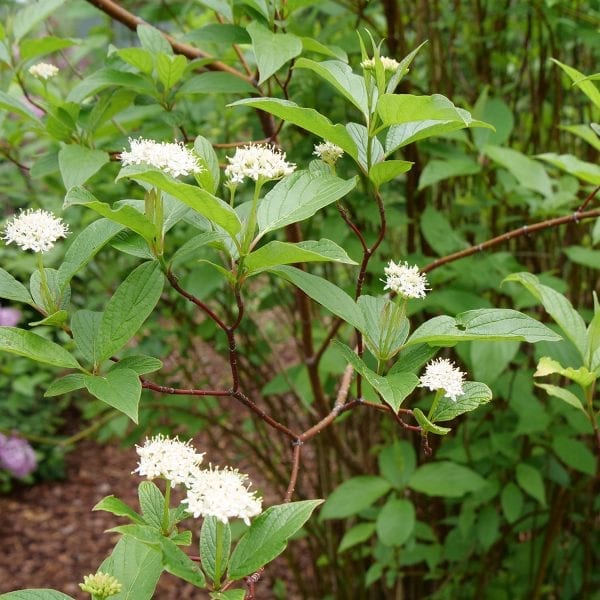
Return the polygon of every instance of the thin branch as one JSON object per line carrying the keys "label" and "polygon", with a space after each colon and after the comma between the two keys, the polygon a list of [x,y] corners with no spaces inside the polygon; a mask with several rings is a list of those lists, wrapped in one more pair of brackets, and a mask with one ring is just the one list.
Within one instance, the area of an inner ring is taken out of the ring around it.
{"label": "thin branch", "polygon": [[284,503],[290,502],[293,496],[295,489],[298,477],[301,459],[301,454],[302,442],[295,442],[293,449],[293,457],[292,470],[288,486],[286,493],[284,497]]}
{"label": "thin branch", "polygon": [[172,387],[160,385],[146,379],[140,378],[143,388],[161,393],[173,395],[205,396],[220,397],[229,397],[231,393],[227,390],[214,390],[174,388]]}

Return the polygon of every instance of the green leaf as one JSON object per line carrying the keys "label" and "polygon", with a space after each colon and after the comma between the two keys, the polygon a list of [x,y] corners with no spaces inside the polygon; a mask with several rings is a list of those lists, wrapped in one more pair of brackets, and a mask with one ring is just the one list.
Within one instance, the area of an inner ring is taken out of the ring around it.
{"label": "green leaf", "polygon": [[490,344],[483,341],[474,341],[470,343],[470,356],[473,378],[491,385],[506,369],[517,354],[520,344],[519,342],[504,342],[501,344]]}
{"label": "green leaf", "polygon": [[410,170],[414,163],[409,161],[399,160],[389,160],[372,165],[369,173],[369,178],[378,189],[383,184],[388,182],[394,179],[400,175]]}
{"label": "green leaf", "polygon": [[515,150],[508,148],[488,145],[484,147],[483,152],[490,158],[508,170],[523,187],[539,193],[546,197],[552,196],[552,186],[550,178],[544,169],[538,162]]}
{"label": "green leaf", "polygon": [[173,196],[197,212],[224,229],[233,237],[241,230],[241,223],[235,211],[227,203],[199,187],[180,182],[173,178],[157,170],[148,170],[148,167],[140,166],[130,166],[122,168],[117,179],[125,177],[147,183]]}
{"label": "green leaf", "polygon": [[253,275],[275,266],[296,263],[332,261],[347,264],[358,264],[350,258],[343,249],[332,241],[327,239],[322,239],[318,241],[313,240],[296,243],[273,241],[246,256],[244,265],[249,273]]}
{"label": "green leaf", "polygon": [[600,250],[595,250],[580,246],[574,245],[563,248],[563,252],[567,255],[570,261],[594,269],[600,269]]}
{"label": "green leaf", "polygon": [[315,508],[323,502],[322,500],[306,500],[273,506],[269,508],[255,519],[250,527],[237,544],[231,556],[228,571],[228,577],[235,580],[250,574],[254,572],[281,554],[286,548],[289,538],[299,530],[310,517]]}
{"label": "green leaf", "polygon": [[80,232],[68,248],[62,263],[58,270],[58,276],[61,287],[65,286],[77,272],[87,264],[111,238],[124,228],[123,226],[108,219],[102,218],[92,223]]}
{"label": "green leaf", "polygon": [[551,396],[559,399],[577,409],[581,410],[587,417],[587,414],[580,399],[574,394],[568,390],[551,384],[539,384],[535,383],[536,387],[543,389]]}
{"label": "green leaf", "polygon": [[596,459],[594,455],[583,442],[563,435],[555,437],[552,441],[552,448],[558,457],[568,466],[576,470],[591,476],[596,475]]}
{"label": "green leaf", "polygon": [[492,392],[488,386],[479,382],[465,382],[463,385],[463,394],[454,401],[450,398],[442,397],[439,401],[436,408],[431,416],[432,422],[446,421],[451,420],[464,413],[471,411],[488,402],[492,399]]}
{"label": "green leaf", "polygon": [[[208,577],[215,583],[220,582],[223,574],[226,570],[231,550],[231,531],[228,523],[218,523],[216,517],[209,516],[204,519],[200,533],[200,553],[202,566]],[[217,542],[217,526],[221,525],[222,537],[220,546],[220,567],[218,573],[216,568]]]}
{"label": "green leaf", "polygon": [[468,247],[469,245],[465,239],[453,228],[446,215],[429,204],[421,216],[420,222],[421,230],[427,242],[435,251],[440,256],[444,256]]}
{"label": "green leaf", "polygon": [[64,0],[40,0],[19,10],[15,16],[12,26],[12,31],[13,41],[17,43],[28,33],[38,26],[39,24],[55,12],[64,2]]}
{"label": "green leaf", "polygon": [[208,72],[196,75],[185,82],[176,93],[176,97],[187,95],[220,94],[242,94],[246,95],[256,93],[256,88],[245,80],[230,73],[224,72]]}
{"label": "green leaf", "polygon": [[134,371],[139,375],[147,374],[162,369],[163,364],[159,359],[145,355],[133,355],[131,356],[127,356],[121,359],[110,367],[109,371],[112,371],[124,368],[130,369]]}
{"label": "green leaf", "polygon": [[110,555],[103,562],[99,567],[100,571],[112,574],[122,584],[122,590],[118,595],[110,596],[111,600],[152,600],[155,588],[162,572],[162,553],[156,549],[149,546],[129,536],[124,536],[117,544]]}
{"label": "green leaf", "polygon": [[136,31],[142,47],[152,54],[155,55],[162,53],[169,55],[173,55],[173,51],[171,45],[159,30],[147,24],[138,25]]}
{"label": "green leaf", "polygon": [[314,72],[331,85],[344,97],[351,103],[367,118],[369,117],[368,97],[364,78],[354,73],[348,64],[339,60],[334,60],[318,62],[304,58],[299,58],[295,64],[295,68],[301,69],[302,68],[310,70]]}
{"label": "green leaf", "polygon": [[600,140],[598,136],[594,131],[590,125],[586,124],[579,124],[581,125],[562,126],[558,127],[561,129],[569,132],[585,140],[589,144],[597,151],[600,151]]}
{"label": "green leaf", "polygon": [[256,21],[252,21],[246,28],[252,40],[252,45],[256,60],[260,76],[258,83],[260,85],[281,68],[285,64],[297,56],[302,52],[302,43],[300,39],[293,34],[277,33],[273,33]]}
{"label": "green leaf", "polygon": [[600,185],[600,167],[596,164],[583,161],[572,155],[566,154],[561,155],[554,153],[546,153],[535,156],[539,159],[549,163],[558,168],[588,183],[595,185]]}
{"label": "green leaf", "polygon": [[0,350],[25,357],[38,362],[58,367],[77,369],[82,368],[77,361],[72,355],[59,345],[44,338],[32,332],[13,327],[3,327],[0,327]]}
{"label": "green leaf", "polygon": [[80,40],[62,38],[48,35],[41,38],[27,39],[23,40],[20,45],[20,60],[27,61],[34,58],[39,58],[43,56],[63,49],[74,45],[80,43]]}
{"label": "green leaf", "polygon": [[99,501],[92,509],[94,511],[98,511],[100,510],[108,512],[117,516],[129,518],[132,522],[141,525],[145,524],[144,519],[128,505],[126,503],[112,495],[110,495]]}
{"label": "green leaf", "polygon": [[207,245],[223,242],[227,238],[226,234],[219,232],[206,232],[193,237],[180,247],[172,256],[170,261],[172,265],[191,259],[199,257],[199,249]]}
{"label": "green leaf", "polygon": [[48,387],[43,397],[52,397],[68,393],[85,387],[85,375],[82,373],[72,373],[52,382]]}
{"label": "green leaf", "polygon": [[246,589],[230,589],[224,592],[211,592],[210,595],[211,600],[243,600],[246,596]]}
{"label": "green leaf", "polygon": [[59,310],[38,321],[30,322],[29,325],[32,326],[39,326],[43,325],[50,326],[62,326],[67,321],[69,316],[67,310]]}
{"label": "green leaf", "polygon": [[295,103],[287,100],[272,98],[248,98],[234,102],[228,106],[247,106],[260,109],[297,126],[341,147],[345,152],[358,161],[358,149],[353,139],[344,126],[337,124],[333,125],[331,121],[314,109],[300,107]]}
{"label": "green leaf", "polygon": [[562,63],[552,57],[551,60],[561,68],[577,86],[584,92],[597,108],[600,108],[600,93],[595,84],[591,81],[582,73],[572,67]]}
{"label": "green leaf", "polygon": [[364,328],[362,313],[352,298],[341,289],[327,280],[305,272],[294,267],[286,266],[279,266],[268,270],[274,274],[290,282],[299,288],[306,294],[318,303],[356,328],[360,330]]}
{"label": "green leaf", "polygon": [[451,429],[445,427],[439,426],[430,421],[424,413],[417,406],[413,410],[413,415],[418,423],[424,431],[438,435],[445,435],[451,431]]}
{"label": "green leaf", "polygon": [[539,471],[535,468],[525,463],[519,463],[516,468],[516,480],[521,489],[538,501],[542,506],[546,507],[546,500],[543,480]]}
{"label": "green leaf", "polygon": [[[194,143],[194,151],[198,156],[203,170],[199,173],[195,175],[200,184],[208,191],[214,195],[219,185],[221,173],[218,158],[210,142],[202,136],[197,136]],[[218,73],[206,73],[209,74],[220,74]]]}
{"label": "green leaf", "polygon": [[102,376],[87,375],[85,378],[85,385],[88,391],[94,396],[100,400],[122,412],[129,417],[136,423],[138,422],[138,406],[141,394],[141,383],[136,372],[130,369],[121,369],[109,372]]}
{"label": "green leaf", "polygon": [[125,226],[139,234],[150,243],[157,234],[155,225],[143,214],[131,206],[126,204],[114,209],[108,204],[100,201],[84,188],[75,186],[69,189],[65,197],[63,208],[67,208],[76,205],[82,205],[115,222]]}
{"label": "green leaf", "polygon": [[321,512],[321,519],[341,519],[354,515],[371,506],[381,497],[391,490],[391,485],[388,481],[380,477],[365,475],[351,478],[345,481],[335,489],[326,501]]}
{"label": "green leaf", "polygon": [[0,600],[73,600],[72,597],[55,590],[49,589],[25,589],[11,592],[0,595]]}
{"label": "green leaf", "polygon": [[141,94],[152,96],[156,96],[156,91],[154,85],[145,77],[129,72],[124,72],[106,68],[94,72],[89,76],[85,78],[72,88],[67,97],[68,102],[81,103],[87,98],[96,94],[105,88],[114,86],[119,87],[123,87]]}
{"label": "green leaf", "polygon": [[476,161],[469,157],[465,156],[463,157],[451,158],[443,160],[430,160],[421,173],[419,180],[419,191],[446,179],[456,177],[477,174],[481,172],[481,166]]}
{"label": "green leaf", "polygon": [[33,304],[33,300],[27,288],[6,271],[0,267],[0,297],[12,301]]}
{"label": "green leaf", "polygon": [[39,123],[39,119],[28,107],[12,96],[3,91],[0,91],[0,108],[20,115],[26,118]]}
{"label": "green leaf", "polygon": [[523,505],[524,504],[522,492],[520,490],[513,482],[510,482],[503,487],[500,500],[503,512],[508,522],[512,524],[522,515]]}
{"label": "green leaf", "polygon": [[162,523],[165,500],[162,493],[156,485],[151,481],[142,481],[138,488],[138,496],[143,519],[145,523],[159,530],[162,528]]}
{"label": "green leaf", "polygon": [[[380,164],[384,159],[384,151],[378,138],[371,136],[367,128],[361,124],[351,122],[346,124],[346,129],[352,138],[357,148],[357,156],[356,160],[364,173],[368,173],[369,165]],[[382,173],[385,174],[386,168],[382,167]],[[368,150],[370,145],[370,153]],[[375,171],[377,177],[377,171]]]}
{"label": "green leaf", "polygon": [[409,481],[409,486],[416,491],[431,496],[438,496],[452,498],[458,498],[467,493],[477,491],[487,485],[486,481],[476,472],[468,468],[449,461],[439,461],[423,465],[416,470]]}
{"label": "green leaf", "polygon": [[156,68],[159,80],[163,85],[166,91],[168,91],[179,82],[185,71],[188,63],[187,59],[181,55],[171,55],[159,52],[156,58]]}
{"label": "green leaf", "polygon": [[200,588],[206,587],[206,581],[203,573],[198,565],[170,539],[162,537],[160,543],[163,556],[162,560],[164,569],[168,572],[177,577]]}
{"label": "green leaf", "polygon": [[135,47],[127,48],[120,49],[115,52],[122,60],[133,66],[142,72],[147,74],[151,74],[153,70],[155,61],[151,52],[143,48]]}
{"label": "green leaf", "polygon": [[88,310],[80,310],[75,312],[71,320],[71,328],[73,333],[73,337],[78,348],[88,362],[93,365],[98,365],[100,358],[98,344],[98,334],[103,315],[102,313]]}
{"label": "green leaf", "polygon": [[325,172],[316,172],[304,170],[295,173],[279,182],[272,190],[267,193],[258,206],[257,215],[258,227],[261,235],[309,218],[322,208],[340,199],[350,192],[357,184],[357,178],[345,180]]}
{"label": "green leaf", "polygon": [[67,190],[75,186],[80,186],[101,169],[103,165],[109,162],[110,158],[107,152],[92,149],[76,144],[62,146],[58,154],[59,166],[64,185]]}
{"label": "green leaf", "polygon": [[156,306],[162,292],[164,281],[159,262],[155,261],[143,263],[134,270],[117,289],[109,301],[104,312],[98,335],[98,343],[100,359],[105,359],[109,357],[125,345],[137,332]]}
{"label": "green leaf", "polygon": [[392,445],[384,448],[378,456],[378,460],[379,470],[382,476],[388,480],[396,489],[403,489],[416,467],[416,455],[413,446],[405,440],[396,440]]}
{"label": "green leaf", "polygon": [[[346,62],[348,61],[348,57],[345,51],[336,46],[326,45],[318,41],[311,37],[300,37],[305,52],[311,52],[338,59]],[[295,66],[299,66],[297,62]]]}
{"label": "green leaf", "polygon": [[351,548],[368,540],[372,536],[375,531],[375,523],[368,522],[366,523],[360,523],[354,526],[345,533],[336,552],[341,553]]}
{"label": "green leaf", "polygon": [[565,336],[571,340],[585,361],[586,343],[586,328],[584,320],[574,308],[568,299],[560,293],[549,287],[540,283],[537,277],[529,273],[522,272],[512,274],[505,278],[504,281],[515,281],[523,285],[542,305],[546,311],[560,327]]}
{"label": "green leaf", "polygon": [[409,500],[405,499],[390,498],[386,503],[377,516],[376,527],[377,534],[382,543],[387,546],[400,546],[406,542],[412,534],[415,526],[416,519],[414,506]]}
{"label": "green leaf", "polygon": [[410,336],[406,345],[412,345],[418,343],[427,343],[437,345],[446,345],[462,341],[477,340],[493,341],[508,340],[518,340],[533,343],[540,341],[558,341],[562,339],[550,329],[538,321],[519,312],[509,309],[479,309],[464,312],[454,318],[447,316],[435,317],[424,323]]}
{"label": "green leaf", "polygon": [[570,379],[583,387],[587,387],[596,380],[596,375],[584,367],[582,367],[575,369],[571,367],[565,368],[557,361],[549,357],[540,357],[534,377],[547,376],[553,374],[559,374]]}

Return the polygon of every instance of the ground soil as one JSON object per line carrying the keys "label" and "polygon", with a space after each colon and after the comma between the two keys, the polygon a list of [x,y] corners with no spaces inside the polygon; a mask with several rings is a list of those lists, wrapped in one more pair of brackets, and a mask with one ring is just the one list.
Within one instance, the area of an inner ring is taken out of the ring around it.
{"label": "ground soil", "polygon": [[[23,588],[54,588],[79,599],[89,599],[89,595],[82,593],[77,584],[82,581],[84,575],[96,572],[99,565],[117,541],[118,536],[104,531],[124,522],[113,515],[102,511],[91,512],[92,507],[105,496],[112,494],[137,507],[136,477],[129,475],[138,462],[134,449],[125,450],[112,445],[99,445],[93,442],[84,442],[67,456],[67,478],[63,481],[44,482],[31,487],[16,488],[9,496],[0,496],[0,538],[2,545],[0,556],[0,593]],[[165,573],[161,578],[155,597],[160,600],[181,600],[194,599],[203,600],[209,597],[197,589]]]}

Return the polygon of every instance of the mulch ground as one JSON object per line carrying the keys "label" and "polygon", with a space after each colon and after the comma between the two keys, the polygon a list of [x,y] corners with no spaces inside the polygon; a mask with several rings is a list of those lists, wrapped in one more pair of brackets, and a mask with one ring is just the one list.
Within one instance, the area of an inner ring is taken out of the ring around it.
{"label": "mulch ground", "polygon": [[[53,588],[79,599],[89,599],[89,595],[82,593],[77,584],[83,580],[83,576],[94,572],[118,540],[118,536],[104,531],[124,522],[113,515],[102,511],[92,512],[92,507],[105,496],[113,494],[137,508],[137,477],[129,475],[137,463],[137,456],[134,449],[124,450],[111,445],[101,446],[92,442],[84,442],[67,456],[67,479],[63,481],[47,482],[14,490],[9,496],[0,496],[0,538],[2,545],[0,556],[0,593],[23,588]],[[155,595],[158,600],[204,600],[209,595],[167,574],[163,574]]]}

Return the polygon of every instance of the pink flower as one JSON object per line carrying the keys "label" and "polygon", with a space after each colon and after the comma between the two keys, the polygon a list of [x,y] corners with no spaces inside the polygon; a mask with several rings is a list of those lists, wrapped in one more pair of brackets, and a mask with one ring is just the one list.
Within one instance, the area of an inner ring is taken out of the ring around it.
{"label": "pink flower", "polygon": [[7,437],[0,433],[0,467],[8,471],[16,477],[23,478],[35,471],[37,467],[37,462],[34,451],[26,440],[15,436]]}

